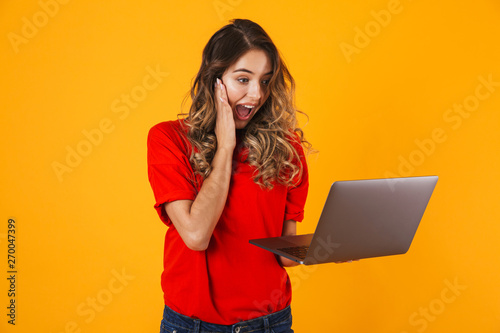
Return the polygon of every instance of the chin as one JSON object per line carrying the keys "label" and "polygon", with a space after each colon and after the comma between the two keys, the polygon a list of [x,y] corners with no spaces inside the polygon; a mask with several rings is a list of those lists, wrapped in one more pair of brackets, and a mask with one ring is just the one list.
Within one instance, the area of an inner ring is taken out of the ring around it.
{"label": "chin", "polygon": [[243,129],[250,123],[253,118],[255,114],[253,114],[250,118],[246,119],[239,119],[238,116],[234,115],[235,127],[237,129]]}
{"label": "chin", "polygon": [[238,129],[243,129],[247,126],[250,121],[250,120],[243,121],[241,120],[235,120],[235,128]]}

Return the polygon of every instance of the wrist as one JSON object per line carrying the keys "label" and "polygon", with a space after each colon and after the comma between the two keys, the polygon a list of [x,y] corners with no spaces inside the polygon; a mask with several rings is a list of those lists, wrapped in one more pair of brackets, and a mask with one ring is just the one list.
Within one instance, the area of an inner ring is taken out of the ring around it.
{"label": "wrist", "polygon": [[215,153],[215,156],[220,155],[226,156],[230,156],[232,157],[235,147],[236,146],[227,145],[225,146],[218,146]]}
{"label": "wrist", "polygon": [[216,169],[222,171],[226,170],[230,172],[230,171],[232,164],[232,160],[234,148],[232,149],[229,147],[218,147],[216,151],[213,159],[211,164],[212,166],[212,174]]}

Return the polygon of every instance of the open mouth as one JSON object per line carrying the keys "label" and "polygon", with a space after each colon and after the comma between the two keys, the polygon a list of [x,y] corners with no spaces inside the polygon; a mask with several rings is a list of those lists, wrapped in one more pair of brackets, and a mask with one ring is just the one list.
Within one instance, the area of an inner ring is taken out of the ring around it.
{"label": "open mouth", "polygon": [[241,120],[248,120],[250,117],[252,113],[252,112],[255,108],[255,106],[249,105],[244,105],[240,104],[235,107],[237,117]]}

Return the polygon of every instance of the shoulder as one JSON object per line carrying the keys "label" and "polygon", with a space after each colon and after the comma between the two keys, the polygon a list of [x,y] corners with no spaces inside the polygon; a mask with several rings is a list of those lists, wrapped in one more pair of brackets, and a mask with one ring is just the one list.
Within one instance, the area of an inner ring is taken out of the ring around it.
{"label": "shoulder", "polygon": [[185,130],[184,120],[180,119],[176,119],[178,120],[174,120],[161,122],[151,127],[149,131],[148,136],[163,136],[161,135],[170,136],[174,136],[185,135],[186,128]]}
{"label": "shoulder", "polygon": [[300,173],[296,176],[301,177],[308,177],[308,171],[306,155],[306,151],[304,149],[303,138],[303,134],[300,130],[295,132],[293,129],[290,129],[287,136],[288,141],[295,151],[292,158],[294,164],[300,168]]}
{"label": "shoulder", "polygon": [[187,128],[183,119],[178,119],[176,120],[166,121],[157,124],[150,128],[148,135],[148,141],[153,140],[159,140],[163,139],[167,140],[180,141],[178,140],[185,141],[186,137]]}
{"label": "shoulder", "polygon": [[182,151],[186,153],[188,152],[190,146],[186,135],[187,129],[183,119],[178,119],[176,120],[166,121],[157,124],[151,127],[148,133],[148,139],[147,137],[148,146],[153,147],[158,147],[158,145],[163,147],[167,147],[171,149],[175,146]]}

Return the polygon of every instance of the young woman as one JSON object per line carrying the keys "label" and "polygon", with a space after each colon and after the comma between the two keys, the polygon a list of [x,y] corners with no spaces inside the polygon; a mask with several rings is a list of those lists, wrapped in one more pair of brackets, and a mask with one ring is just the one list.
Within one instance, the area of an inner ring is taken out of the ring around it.
{"label": "young woman", "polygon": [[297,125],[294,97],[295,86],[294,81],[268,34],[257,24],[249,20],[235,19],[215,33],[204,48],[201,67],[194,81],[190,94],[192,101],[189,112],[184,118],[157,124],[150,131],[148,137],[148,175],[156,200],[155,207],[161,219],[169,228],[166,234],[164,253],[164,269],[161,280],[165,305],[160,332],[291,332],[291,287],[289,278],[283,266],[292,266],[296,263],[250,244],[249,239],[296,234],[296,221],[302,221],[308,188],[308,175],[303,146],[310,147]]}

